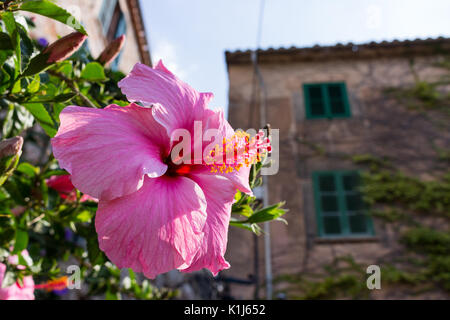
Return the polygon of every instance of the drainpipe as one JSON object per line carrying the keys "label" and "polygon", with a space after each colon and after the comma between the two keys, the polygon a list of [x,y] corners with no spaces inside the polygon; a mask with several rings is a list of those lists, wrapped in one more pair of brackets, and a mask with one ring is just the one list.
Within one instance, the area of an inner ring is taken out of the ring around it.
{"label": "drainpipe", "polygon": [[[272,272],[271,249],[271,245],[270,226],[269,222],[264,222],[263,228],[264,232],[265,271],[266,289],[266,299],[271,300],[273,295],[272,282]],[[261,91],[262,94],[260,106],[260,128],[264,128],[267,124],[267,115],[266,117],[267,109],[266,103],[267,97],[267,89],[265,85],[264,80],[258,66],[258,56],[257,49],[252,52],[251,57],[255,72],[259,81],[259,84],[262,90]],[[263,206],[266,207],[269,205],[268,199],[268,195],[267,176],[263,175],[262,178],[262,184]]]}
{"label": "drainpipe", "polygon": [[[269,222],[264,222],[264,229],[265,259],[266,283],[266,299],[271,300],[273,295],[272,282],[272,272],[271,249],[270,225]],[[268,207],[268,195],[267,180],[266,176],[263,176],[263,186],[262,184],[264,196],[263,201],[264,207]]]}

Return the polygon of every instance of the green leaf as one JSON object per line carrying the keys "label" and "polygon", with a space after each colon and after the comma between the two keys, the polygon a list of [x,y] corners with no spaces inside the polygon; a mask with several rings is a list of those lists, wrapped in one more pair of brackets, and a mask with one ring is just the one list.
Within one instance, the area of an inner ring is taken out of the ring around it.
{"label": "green leaf", "polygon": [[105,299],[108,300],[120,300],[121,298],[121,296],[119,292],[112,292],[109,290],[108,290],[105,295]]}
{"label": "green leaf", "polygon": [[22,91],[21,80],[20,78],[19,80],[17,80],[14,84],[13,88],[12,89],[12,93],[17,94],[15,93],[20,93]]}
{"label": "green leaf", "polygon": [[29,85],[28,84],[27,91],[30,93],[35,93],[39,91],[40,85],[40,79],[39,75],[36,74],[33,78],[33,79]]}
{"label": "green leaf", "polygon": [[9,109],[3,123],[3,129],[2,127],[3,137],[6,138],[21,134],[20,133],[24,130],[30,128],[33,124],[34,119],[32,115],[28,111],[27,109],[20,105],[14,104],[10,104]]}
{"label": "green leaf", "polygon": [[51,170],[46,172],[41,176],[46,179],[46,178],[50,178],[51,176],[68,175],[68,172],[64,170],[56,169],[55,170]]}
{"label": "green leaf", "polygon": [[25,199],[30,197],[32,188],[31,187],[31,179],[20,179],[16,175],[12,175],[8,179],[3,186],[10,196],[16,203],[25,206],[29,204]]}
{"label": "green leaf", "polygon": [[256,235],[260,235],[261,233],[261,229],[258,225],[253,223],[254,224],[247,223],[244,221],[240,221],[234,218],[231,218],[230,222],[230,226],[233,226],[241,228],[252,232],[256,234]]}
{"label": "green leaf", "polygon": [[244,216],[248,218],[248,217],[252,216],[253,212],[253,210],[249,205],[243,204],[245,205],[241,205],[236,208],[233,208],[232,213],[235,214],[239,214]]}
{"label": "green leaf", "polygon": [[84,229],[87,234],[80,234],[87,239],[87,244],[88,258],[91,264],[94,265],[101,264],[105,262],[105,257],[102,251],[100,250],[97,236],[96,235],[95,227],[93,223],[92,223],[85,229]]}
{"label": "green leaf", "polygon": [[74,92],[70,92],[68,93],[64,93],[56,96],[53,100],[53,102],[60,103],[66,102],[74,98],[77,94]]}
{"label": "green leaf", "polygon": [[64,60],[66,61],[62,61],[58,66],[58,67],[56,71],[63,74],[69,78],[73,71],[73,68],[72,61],[68,60]]}
{"label": "green leaf", "polygon": [[274,220],[278,220],[286,222],[284,221],[286,220],[279,218],[283,215],[288,211],[279,207],[281,207],[285,204],[284,202],[280,202],[280,203],[270,206],[256,212],[248,218],[245,222],[248,223],[257,223]]}
{"label": "green leaf", "polygon": [[[10,85],[11,79],[14,75],[5,70],[5,66],[1,67],[0,68],[0,93],[3,93],[6,89],[10,87]],[[10,55],[12,55],[12,51],[11,50],[7,51],[1,51],[0,49],[0,65],[3,65]]]}
{"label": "green leaf", "polygon": [[14,50],[14,48],[12,44],[12,41],[10,37],[7,33],[1,32],[0,33],[0,50]]}
{"label": "green leaf", "polygon": [[29,177],[30,178],[34,178],[39,172],[39,168],[35,167],[29,163],[25,162],[22,162],[17,166],[16,171],[23,173]]}
{"label": "green leaf", "polygon": [[4,138],[9,137],[11,132],[13,128],[13,121],[14,107],[12,103],[11,105],[10,103],[9,108],[3,121],[2,130],[2,134]]}
{"label": "green leaf", "polygon": [[26,68],[28,64],[29,64],[30,60],[33,55],[35,51],[35,47],[33,42],[30,38],[27,30],[23,25],[18,22],[20,21],[16,21],[17,23],[17,27],[19,34],[20,38],[21,60],[21,70],[27,69]]}
{"label": "green leaf", "polygon": [[13,253],[19,253],[27,248],[29,238],[27,232],[21,229],[17,229],[16,232],[15,239],[15,243]]}
{"label": "green leaf", "polygon": [[69,12],[53,3],[47,0],[36,0],[34,1],[29,1],[25,2],[20,6],[19,10],[27,11],[45,16],[52,19],[56,20],[69,26],[73,28],[77,31],[86,35],[88,35],[83,27]]}
{"label": "green leaf", "polygon": [[112,102],[112,104],[115,104],[122,107],[128,106],[130,103],[127,101],[119,100],[115,100],[115,98]]}
{"label": "green leaf", "polygon": [[53,64],[47,62],[50,55],[50,53],[41,53],[33,57],[25,70],[22,74],[21,76],[25,77],[26,76],[31,76],[39,73],[43,71],[47,68],[51,66]]}
{"label": "green leaf", "polygon": [[65,93],[57,95],[58,96],[45,97],[41,99],[38,99],[27,102],[29,103],[59,103],[66,102],[70,100],[76,96],[77,94],[73,92],[68,92],[70,93]]}
{"label": "green leaf", "polygon": [[5,24],[6,28],[7,31],[11,38],[11,43],[13,48],[15,52],[15,60],[16,72],[15,74],[17,75],[21,73],[21,56],[20,37],[17,25],[12,12],[5,12],[3,13],[2,13],[1,17]]}
{"label": "green leaf", "polygon": [[79,222],[90,222],[92,218],[93,214],[88,210],[84,210],[77,214],[76,219]]}
{"label": "green leaf", "polygon": [[237,202],[238,204],[239,200],[240,202],[243,196],[241,191],[237,190],[237,191],[234,197],[235,201],[236,204]]}
{"label": "green leaf", "polygon": [[7,179],[11,176],[16,168],[20,158],[20,152],[19,154],[1,158],[0,161],[0,186],[4,184]]}
{"label": "green leaf", "polygon": [[129,274],[130,279],[133,281],[135,281],[136,277],[135,273],[134,272],[131,268],[128,268]]}
{"label": "green leaf", "polygon": [[88,63],[82,71],[81,74],[81,79],[92,81],[101,81],[106,80],[106,76],[105,75],[103,66],[97,62],[90,62],[92,63]]}
{"label": "green leaf", "polygon": [[55,129],[54,124],[52,119],[45,108],[43,104],[39,103],[25,103],[24,106],[34,117],[35,119],[49,136],[52,137],[56,134],[57,130]]}

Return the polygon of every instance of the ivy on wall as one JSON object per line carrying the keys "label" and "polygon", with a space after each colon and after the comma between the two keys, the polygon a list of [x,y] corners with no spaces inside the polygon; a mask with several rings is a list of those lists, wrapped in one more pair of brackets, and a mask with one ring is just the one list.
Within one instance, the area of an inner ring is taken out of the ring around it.
{"label": "ivy on wall", "polygon": [[[405,285],[408,294],[413,295],[436,290],[450,295],[450,169],[445,170],[437,177],[431,180],[425,180],[418,177],[407,175],[399,170],[386,158],[382,158],[369,154],[346,156],[354,163],[364,168],[362,175],[363,181],[361,191],[370,208],[369,214],[394,232],[398,248],[393,249],[394,253],[373,262],[380,265],[382,286]],[[367,265],[357,263],[351,255],[337,258],[317,272],[280,275],[276,280],[283,292],[293,299],[330,299],[341,298],[364,299],[371,297],[371,291],[367,289],[366,282],[368,275],[366,271]],[[411,60],[411,70],[416,80],[414,85],[408,88],[387,88],[384,93],[393,98],[408,109],[426,114],[430,110],[442,112],[443,123],[437,123],[438,129],[448,129],[450,110],[450,57],[446,57],[434,66],[449,71],[436,82],[427,82],[420,79],[414,69],[414,62]],[[433,145],[436,155],[436,161],[445,164],[450,161],[450,150]],[[331,156],[324,150],[320,150],[319,156]]]}

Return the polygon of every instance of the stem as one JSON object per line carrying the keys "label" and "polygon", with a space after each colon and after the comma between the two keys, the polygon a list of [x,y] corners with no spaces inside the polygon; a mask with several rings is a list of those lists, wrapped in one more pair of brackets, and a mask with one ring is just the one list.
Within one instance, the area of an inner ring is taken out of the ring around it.
{"label": "stem", "polygon": [[66,82],[69,87],[79,96],[86,105],[92,108],[98,108],[91,100],[82,93],[81,93],[73,80],[68,78],[62,74],[51,70],[46,71],[52,75],[57,77]]}

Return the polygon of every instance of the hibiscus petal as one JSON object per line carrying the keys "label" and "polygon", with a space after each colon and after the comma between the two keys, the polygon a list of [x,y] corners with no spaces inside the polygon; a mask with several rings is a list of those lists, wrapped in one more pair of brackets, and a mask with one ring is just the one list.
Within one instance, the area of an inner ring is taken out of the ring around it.
{"label": "hibiscus petal", "polygon": [[[215,141],[222,141],[222,138],[230,139],[234,135],[235,131],[234,130],[225,118],[224,114],[222,110],[212,111],[214,110],[206,110],[203,120],[203,126],[205,130],[210,129],[217,129],[220,137]],[[232,181],[239,190],[253,196],[253,194],[249,184],[249,176],[251,168],[252,167],[243,165],[239,170],[233,170],[233,172],[223,173],[217,172],[209,174],[217,175],[221,175]],[[211,169],[207,166],[202,166],[195,169],[200,173],[207,173]],[[204,148],[210,143],[206,142],[203,143]]]}
{"label": "hibiscus petal", "polygon": [[164,176],[156,179],[145,178],[142,188],[138,191],[130,195],[110,201],[100,201],[95,223],[100,247],[115,265],[121,268],[130,268],[137,272],[143,272],[147,277],[152,278],[159,274],[190,264],[201,244],[206,217],[206,201],[204,193],[198,184],[186,177],[172,177]]}
{"label": "hibiscus petal", "polygon": [[196,182],[202,189],[206,197],[207,207],[207,217],[204,229],[204,238],[202,242],[201,247],[190,266],[182,270],[184,272],[190,272],[199,270],[203,268],[207,268],[212,272],[215,277],[219,271],[230,268],[230,264],[225,260],[224,256],[226,249],[229,224],[232,205],[236,189],[232,183],[224,177],[200,174],[202,175],[191,175],[190,178]]}
{"label": "hibiscus petal", "polygon": [[168,166],[162,162],[162,156],[168,153],[169,141],[165,130],[153,119],[151,109],[133,105],[126,107],[112,105],[104,109],[99,109],[71,106],[65,108],[60,115],[61,124],[57,134],[52,140],[53,151],[55,156],[59,161],[61,167],[71,173],[71,179],[74,186],[81,191],[95,198],[108,200],[132,193],[139,189],[142,185],[144,175],[158,177],[164,174]]}
{"label": "hibiscus petal", "polygon": [[233,170],[233,172],[225,173],[216,173],[223,176],[230,180],[239,190],[253,197],[253,193],[250,187],[249,181],[249,177],[251,168],[251,166],[246,167],[248,166],[243,165],[239,170]]}
{"label": "hibiscus petal", "polygon": [[169,137],[175,129],[182,128],[189,130],[193,129],[193,122],[201,119],[207,104],[214,95],[211,93],[200,93],[178,78],[169,71],[160,61],[156,67],[152,68],[140,63],[136,64],[129,75],[122,80],[118,84],[122,91],[127,97],[129,101],[139,101],[148,106],[158,104],[162,106],[153,110],[153,115],[158,122],[165,126]]}

